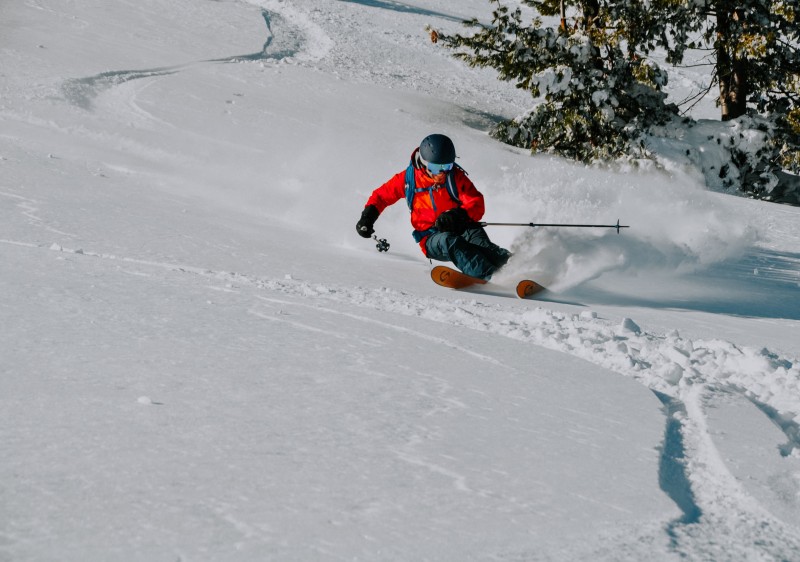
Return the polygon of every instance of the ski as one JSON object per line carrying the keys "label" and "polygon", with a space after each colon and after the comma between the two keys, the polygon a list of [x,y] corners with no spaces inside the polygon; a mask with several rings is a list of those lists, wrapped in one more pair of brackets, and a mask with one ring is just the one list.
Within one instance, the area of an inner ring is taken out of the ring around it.
{"label": "ski", "polygon": [[545,290],[545,287],[532,280],[525,279],[518,283],[515,291],[518,297],[522,299],[531,298]]}
{"label": "ski", "polygon": [[[441,265],[437,265],[431,271],[431,277],[434,282],[440,286],[455,289],[462,289],[477,285],[484,285],[488,282],[486,280],[470,276],[450,267]],[[522,299],[532,298],[546,288],[534,281],[525,279],[519,282],[515,289],[515,294]]]}
{"label": "ski", "polygon": [[438,265],[431,270],[431,278],[437,284],[444,287],[455,289],[462,289],[477,284],[482,285],[488,283],[484,279],[473,277],[465,274],[455,269],[446,266]]}

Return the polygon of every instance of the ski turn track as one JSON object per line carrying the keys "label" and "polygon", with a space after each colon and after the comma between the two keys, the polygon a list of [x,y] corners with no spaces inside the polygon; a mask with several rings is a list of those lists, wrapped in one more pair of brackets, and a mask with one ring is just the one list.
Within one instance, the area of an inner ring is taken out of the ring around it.
{"label": "ski turn track", "polygon": [[[792,560],[800,550],[800,531],[775,518],[741,487],[716,448],[707,424],[706,404],[719,393],[738,393],[757,406],[764,416],[779,419],[788,443],[779,452],[786,457],[800,458],[800,445],[796,420],[800,411],[800,360],[778,356],[766,349],[741,348],[727,341],[683,339],[677,332],[661,335],[645,332],[629,317],[615,325],[591,312],[569,315],[538,307],[520,313],[520,308],[482,303],[476,300],[429,298],[387,288],[345,287],[293,279],[267,279],[244,274],[171,263],[142,260],[67,248],[55,242],[46,249],[73,254],[80,259],[99,259],[147,268],[158,268],[180,275],[200,276],[212,284],[209,290],[223,290],[251,298],[328,312],[336,304],[354,305],[373,310],[410,316],[496,334],[573,355],[634,379],[654,391],[665,406],[666,428],[662,445],[661,486],[685,514],[666,528],[674,553],[694,559],[733,560],[763,559],[763,546],[783,560]],[[663,472],[668,465],[683,467],[684,472],[665,484]],[[46,248],[22,241],[0,240],[0,243],[41,249]],[[494,360],[480,355],[477,360]]]}
{"label": "ski turn track", "polygon": [[278,2],[253,0],[246,3],[260,8],[267,32],[266,38],[261,50],[253,53],[228,56],[176,65],[134,70],[121,70],[109,71],[91,76],[67,80],[62,86],[62,93],[67,101],[85,110],[92,110],[97,97],[106,91],[131,81],[152,78],[166,77],[203,64],[254,62],[269,63],[312,63],[325,57],[332,48],[333,43],[329,36],[303,12],[284,3]]}

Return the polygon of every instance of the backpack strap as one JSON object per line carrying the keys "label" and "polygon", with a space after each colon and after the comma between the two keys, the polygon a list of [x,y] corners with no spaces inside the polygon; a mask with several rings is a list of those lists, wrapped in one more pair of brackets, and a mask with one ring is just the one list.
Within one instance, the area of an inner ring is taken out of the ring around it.
{"label": "backpack strap", "polygon": [[413,159],[409,164],[406,170],[405,179],[405,197],[410,211],[412,210],[413,200],[414,196],[416,192],[416,186],[414,170]]}
{"label": "backpack strap", "polygon": [[455,183],[455,171],[457,167],[460,170],[466,175],[466,173],[461,167],[454,163],[454,168],[447,172],[445,185],[449,194],[453,200],[457,203],[460,208],[461,202],[459,196],[457,187]]}
{"label": "backpack strap", "polygon": [[[405,196],[410,212],[413,208],[413,200],[416,193],[423,192],[433,192],[433,187],[416,189],[415,174],[415,167],[412,159],[407,168],[405,175]],[[454,168],[446,173],[446,177],[445,186],[450,197],[460,206],[461,204],[455,179],[455,169],[457,168],[466,174],[466,173],[458,164],[454,164]]]}

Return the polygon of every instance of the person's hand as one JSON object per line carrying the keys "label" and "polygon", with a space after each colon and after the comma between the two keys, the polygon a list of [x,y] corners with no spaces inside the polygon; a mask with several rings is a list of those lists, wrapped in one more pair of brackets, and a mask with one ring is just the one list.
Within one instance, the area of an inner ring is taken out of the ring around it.
{"label": "person's hand", "polygon": [[470,221],[469,217],[464,209],[459,207],[459,208],[452,209],[443,213],[437,218],[434,226],[440,231],[443,232],[458,234],[462,234],[466,229]]}
{"label": "person's hand", "polygon": [[368,205],[363,211],[361,217],[356,226],[356,229],[359,235],[364,238],[370,238],[375,232],[373,227],[375,222],[380,214],[377,208],[373,205]]}

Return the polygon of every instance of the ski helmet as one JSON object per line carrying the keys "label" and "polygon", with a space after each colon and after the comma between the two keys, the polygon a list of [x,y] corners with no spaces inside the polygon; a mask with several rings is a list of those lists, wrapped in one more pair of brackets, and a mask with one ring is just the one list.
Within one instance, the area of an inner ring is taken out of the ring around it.
{"label": "ski helmet", "polygon": [[454,164],[456,157],[456,153],[454,145],[450,138],[442,134],[431,134],[423,139],[419,146],[420,156],[424,161],[437,164]]}

